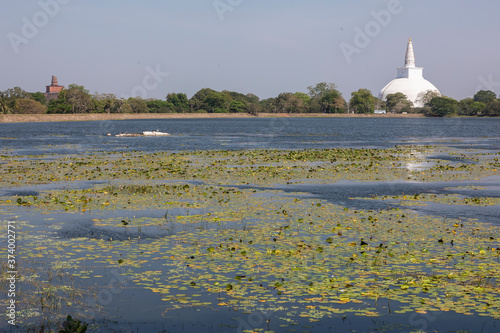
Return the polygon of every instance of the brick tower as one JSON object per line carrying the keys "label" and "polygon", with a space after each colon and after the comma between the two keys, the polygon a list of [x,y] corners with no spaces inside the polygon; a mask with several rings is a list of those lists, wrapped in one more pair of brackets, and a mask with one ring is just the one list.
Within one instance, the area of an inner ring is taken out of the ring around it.
{"label": "brick tower", "polygon": [[59,92],[65,87],[63,86],[58,85],[58,81],[56,76],[52,76],[51,86],[46,86],[46,91],[45,96],[47,101],[54,100],[52,99],[57,99]]}

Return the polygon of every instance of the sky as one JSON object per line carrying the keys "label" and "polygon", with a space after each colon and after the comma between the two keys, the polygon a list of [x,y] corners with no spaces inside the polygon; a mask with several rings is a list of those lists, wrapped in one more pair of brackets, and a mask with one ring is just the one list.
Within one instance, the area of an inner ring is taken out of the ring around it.
{"label": "sky", "polygon": [[444,95],[457,99],[471,97],[479,90],[492,90],[500,95],[500,46],[498,42],[500,2],[491,0],[363,0],[349,1],[315,0],[169,0],[36,0],[11,1],[4,0],[0,15],[0,91],[17,86],[29,92],[44,91],[53,74],[57,76],[60,85],[81,84],[92,93],[112,93],[120,97],[165,98],[168,93],[185,93],[190,97],[202,88],[252,93],[263,99],[277,96],[283,92],[308,92],[307,87],[322,82],[335,83],[345,98],[349,99],[352,92],[362,88],[369,89],[376,96],[387,83],[396,77],[396,68],[404,65],[404,56],[409,36],[413,41],[417,66],[424,67],[424,77],[435,85]]}

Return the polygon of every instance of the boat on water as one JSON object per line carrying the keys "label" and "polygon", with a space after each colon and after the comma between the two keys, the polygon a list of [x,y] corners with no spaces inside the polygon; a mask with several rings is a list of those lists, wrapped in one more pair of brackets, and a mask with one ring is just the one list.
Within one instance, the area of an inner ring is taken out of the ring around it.
{"label": "boat on water", "polygon": [[[141,133],[124,133],[116,134],[115,137],[131,137],[150,136],[168,136],[171,134],[164,132],[162,132],[158,130],[154,131],[145,131]],[[108,133],[108,136],[112,134]]]}
{"label": "boat on water", "polygon": [[161,132],[158,130],[154,131],[146,131],[142,132],[142,135],[145,136],[167,136],[171,134],[165,132]]}

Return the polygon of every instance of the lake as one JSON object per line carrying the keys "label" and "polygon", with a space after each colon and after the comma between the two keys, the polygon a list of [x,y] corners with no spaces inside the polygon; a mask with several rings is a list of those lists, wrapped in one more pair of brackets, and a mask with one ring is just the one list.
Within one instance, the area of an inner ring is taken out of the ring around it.
{"label": "lake", "polygon": [[[89,332],[109,331],[132,332],[420,332],[449,331],[496,332],[500,326],[500,219],[500,119],[474,118],[259,118],[251,119],[190,119],[0,124],[0,219],[2,230],[16,224],[17,318],[20,332],[35,327],[56,330],[64,317],[69,314],[90,324]],[[167,137],[114,137],[120,133],[135,133],[155,129],[172,134]],[[0,250],[1,259],[8,257],[5,245]],[[10,330],[2,318],[0,330]],[[0,302],[6,307],[7,292]]]}
{"label": "lake", "polygon": [[[34,154],[129,150],[149,151],[212,150],[264,149],[295,149],[349,147],[362,147],[385,148],[403,144],[441,144],[457,147],[465,146],[493,150],[500,149],[500,119],[493,118],[363,118],[258,118],[254,119],[205,119],[139,120],[75,122],[27,123],[0,124],[0,149],[10,149],[15,153],[30,155]],[[156,129],[173,134],[169,137],[155,138],[146,137],[124,138],[107,137],[106,134],[133,133]],[[4,138],[17,138],[8,141]]]}

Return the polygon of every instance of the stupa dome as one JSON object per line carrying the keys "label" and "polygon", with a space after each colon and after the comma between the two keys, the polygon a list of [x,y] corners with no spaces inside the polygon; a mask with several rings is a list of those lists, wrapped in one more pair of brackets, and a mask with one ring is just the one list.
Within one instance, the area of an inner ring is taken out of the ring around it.
{"label": "stupa dome", "polygon": [[423,68],[419,67],[415,67],[415,59],[412,41],[410,37],[406,51],[405,62],[405,66],[397,69],[398,74],[397,78],[388,83],[380,92],[379,97],[383,101],[385,101],[388,95],[400,92],[406,95],[408,99],[414,104],[414,107],[424,107],[423,103],[419,99],[420,95],[425,93],[428,91],[432,91],[436,92],[440,95],[439,90],[429,81],[423,78]]}

